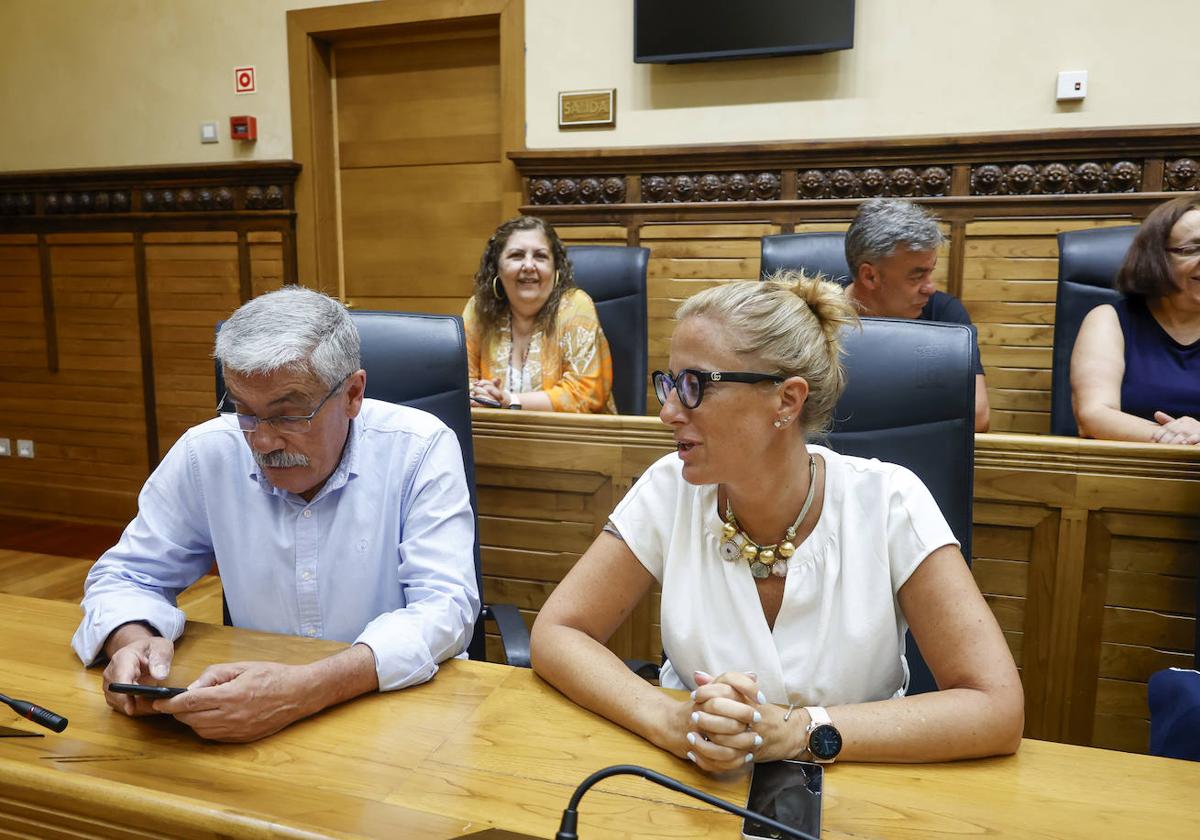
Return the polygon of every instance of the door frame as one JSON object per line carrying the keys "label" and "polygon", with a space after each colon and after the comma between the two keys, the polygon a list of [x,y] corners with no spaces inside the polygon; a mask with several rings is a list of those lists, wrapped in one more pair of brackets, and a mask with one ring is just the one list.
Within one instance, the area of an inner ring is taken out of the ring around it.
{"label": "door frame", "polygon": [[497,151],[501,170],[502,218],[515,215],[521,203],[522,178],[507,153],[525,150],[525,0],[381,0],[370,2],[287,11],[287,31],[293,158],[303,166],[295,185],[297,275],[300,283],[344,299],[341,271],[341,229],[338,206],[333,51],[337,43],[382,39],[401,34],[415,25],[496,20],[499,28],[501,148]]}

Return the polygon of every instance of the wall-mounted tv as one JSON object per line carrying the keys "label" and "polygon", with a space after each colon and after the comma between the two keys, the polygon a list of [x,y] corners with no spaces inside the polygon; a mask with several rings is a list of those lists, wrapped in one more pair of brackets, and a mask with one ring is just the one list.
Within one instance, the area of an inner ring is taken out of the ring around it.
{"label": "wall-mounted tv", "polygon": [[634,0],[634,60],[638,63],[677,63],[739,58],[753,58],[816,53],[853,48],[854,0]]}

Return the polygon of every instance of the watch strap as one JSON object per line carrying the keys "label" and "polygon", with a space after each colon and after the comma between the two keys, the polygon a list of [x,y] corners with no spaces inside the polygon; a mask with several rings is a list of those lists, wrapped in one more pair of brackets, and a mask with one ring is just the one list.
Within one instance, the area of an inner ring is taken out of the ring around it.
{"label": "watch strap", "polygon": [[811,723],[808,728],[810,731],[817,726],[825,724],[832,725],[833,721],[824,707],[816,706],[804,707],[805,712],[809,715]]}

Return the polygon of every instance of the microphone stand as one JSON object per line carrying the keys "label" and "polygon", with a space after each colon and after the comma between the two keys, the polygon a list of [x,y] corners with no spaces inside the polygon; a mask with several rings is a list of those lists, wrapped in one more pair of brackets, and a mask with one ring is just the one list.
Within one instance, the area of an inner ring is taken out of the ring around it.
{"label": "microphone stand", "polygon": [[579,803],[584,793],[599,781],[612,776],[625,774],[638,776],[675,791],[692,797],[728,812],[746,818],[753,819],[772,829],[799,840],[820,840],[807,833],[705,793],[669,777],[636,765],[614,765],[600,770],[587,777],[577,788],[564,811],[555,840],[578,840],[577,827]]}
{"label": "microphone stand", "polygon": [[10,698],[0,693],[0,701],[7,705],[21,716],[57,733],[61,733],[68,725],[67,719],[41,707],[26,701]]}

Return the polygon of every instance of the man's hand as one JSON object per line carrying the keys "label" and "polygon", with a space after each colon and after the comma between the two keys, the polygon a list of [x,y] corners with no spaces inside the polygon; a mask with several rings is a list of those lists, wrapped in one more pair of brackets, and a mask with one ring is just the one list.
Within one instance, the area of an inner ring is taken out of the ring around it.
{"label": "man's hand", "polygon": [[272,734],[322,708],[311,701],[312,680],[308,667],[265,662],[237,662],[210,666],[189,686],[186,692],[173,698],[153,701],[154,711],[173,715],[203,738],[228,742],[249,742]]}
{"label": "man's hand", "polygon": [[[129,716],[143,716],[157,713],[149,699],[110,692],[108,686],[113,683],[162,684],[169,674],[174,651],[172,642],[164,637],[154,635],[142,625],[127,625],[115,631],[110,640],[116,649],[111,653],[109,663],[102,675],[106,703],[114,709]],[[127,628],[137,628],[126,633]]]}

